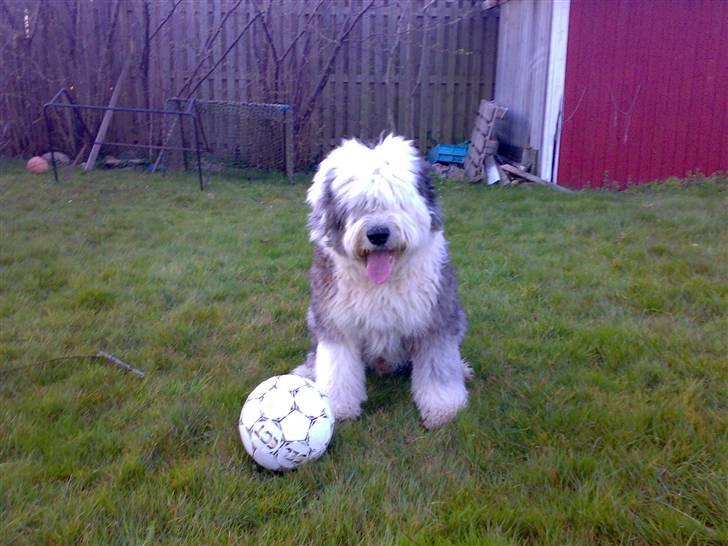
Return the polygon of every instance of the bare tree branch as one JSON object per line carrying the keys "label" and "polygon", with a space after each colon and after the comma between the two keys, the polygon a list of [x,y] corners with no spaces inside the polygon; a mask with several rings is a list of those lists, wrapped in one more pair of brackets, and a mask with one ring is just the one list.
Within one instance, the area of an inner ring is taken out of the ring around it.
{"label": "bare tree branch", "polygon": [[174,13],[177,7],[181,4],[183,0],[176,0],[167,16],[163,19],[149,37],[149,41],[153,40],[156,35],[157,35]]}
{"label": "bare tree branch", "polygon": [[216,29],[211,28],[207,38],[203,47],[204,50],[209,50],[216,39],[222,31],[227,20],[232,13],[235,12],[240,5],[243,0],[239,0],[225,15]]}
{"label": "bare tree branch", "polygon": [[194,93],[202,84],[223,61],[227,56],[231,52],[247,31],[259,17],[259,15],[255,15],[246,25],[236,38],[213,66],[201,77],[196,85],[187,93],[187,98],[191,97]]}
{"label": "bare tree branch", "polygon": [[10,24],[11,28],[15,27],[14,26],[14,18],[12,13],[4,0],[0,0],[0,10],[4,16]]}
{"label": "bare tree branch", "polygon": [[405,19],[405,9],[402,8],[402,4],[398,0],[397,5],[399,9],[396,26],[395,39],[393,46],[388,52],[388,58],[385,73],[385,87],[387,91],[386,109],[387,111],[387,123],[391,132],[397,132],[396,123],[394,117],[394,109],[393,100],[390,100],[390,95],[392,94],[391,83],[392,72],[394,64],[394,60],[399,48],[402,32],[402,24]]}
{"label": "bare tree branch", "polygon": [[121,0],[116,0],[114,7],[112,20],[109,33],[108,34],[105,47],[103,48],[104,53],[102,57],[103,61],[103,65],[110,68],[112,48],[114,37],[117,26],[121,4]]}
{"label": "bare tree branch", "polygon": [[33,39],[37,33],[36,31],[40,24],[39,19],[39,15],[41,7],[41,2],[38,2],[35,10],[33,14],[29,16],[30,33],[27,37],[27,46],[29,49],[32,45]]}
{"label": "bare tree branch", "polygon": [[337,38],[335,46],[312,94],[306,102],[305,108],[295,124],[296,134],[307,124],[313,112],[316,101],[326,85],[331,74],[336,59],[342,47],[353,30],[361,19],[372,7],[375,0],[370,0],[355,17],[351,22],[347,21],[347,24],[339,37]]}
{"label": "bare tree branch", "polygon": [[[256,1],[254,4],[255,5],[257,14],[260,15],[261,26],[262,26],[266,39],[271,49],[274,61],[278,65],[280,61],[277,52],[275,44],[270,32],[266,19],[266,17],[262,10],[258,6]],[[268,9],[270,12],[271,5],[269,3]]]}
{"label": "bare tree branch", "polygon": [[[256,11],[259,16],[263,33],[272,55],[274,64],[273,85],[273,91],[274,97],[270,100],[279,101],[279,96],[278,98],[280,79],[280,61],[278,57],[277,50],[266,21],[266,14],[255,4]],[[263,50],[261,46],[255,48],[260,70],[261,83],[267,97],[268,93],[268,83],[266,77],[268,63],[267,52]],[[270,13],[272,4],[268,3],[268,16]]]}
{"label": "bare tree branch", "polygon": [[[410,92],[410,98],[414,97],[416,92],[421,85],[424,69],[429,48],[428,35],[428,29],[423,25],[422,29],[423,35],[422,35],[420,55],[418,70],[413,86]],[[423,8],[423,12],[435,1],[431,0],[429,4]]]}
{"label": "bare tree branch", "polygon": [[[298,34],[291,42],[280,58],[281,62],[293,51],[293,49],[300,38],[304,36],[309,29],[310,25],[310,18],[305,28],[298,33]],[[319,1],[312,11],[311,18],[315,15],[323,4],[324,0],[319,0]]]}
{"label": "bare tree branch", "polygon": [[[226,13],[215,31],[211,31],[206,41],[200,58],[197,64],[189,76],[185,78],[186,82],[178,92],[177,96],[183,96],[186,91],[192,84],[203,65],[211,56],[213,46],[216,39],[221,33],[227,20],[233,12],[235,12],[242,2],[242,0],[238,0],[236,4]],[[192,92],[188,92],[187,96],[191,96]],[[195,90],[200,86],[196,85]],[[247,30],[247,26],[243,31]]]}
{"label": "bare tree branch", "polygon": [[[293,103],[295,112],[299,112],[303,100],[304,86],[301,84],[302,80],[302,76],[307,65],[312,45],[312,32],[306,32],[306,41],[305,39],[302,55],[302,61],[298,65],[298,69],[295,80]],[[311,26],[311,21],[316,16],[314,12],[307,20],[306,24],[307,28]]]}

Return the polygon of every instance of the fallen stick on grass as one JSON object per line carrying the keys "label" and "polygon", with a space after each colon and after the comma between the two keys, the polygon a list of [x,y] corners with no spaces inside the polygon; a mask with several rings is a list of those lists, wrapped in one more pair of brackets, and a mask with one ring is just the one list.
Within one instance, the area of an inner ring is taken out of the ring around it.
{"label": "fallen stick on grass", "polygon": [[101,359],[109,361],[122,368],[142,378],[145,378],[145,373],[123,361],[114,355],[103,351],[98,351],[92,355],[75,355],[55,358],[37,362],[26,365],[13,368],[0,369],[0,375],[9,373],[44,364],[66,360],[78,360],[87,359],[85,360]]}
{"label": "fallen stick on grass", "polygon": [[112,354],[101,351],[97,351],[95,357],[100,358],[104,358],[125,369],[137,375],[142,378],[146,377],[145,376],[144,372],[128,364],[121,360],[117,357]]}
{"label": "fallen stick on grass", "polygon": [[564,193],[572,193],[572,191],[567,188],[558,185],[547,181],[514,166],[506,163],[501,165],[502,170],[503,170],[510,175],[514,175],[525,180],[545,186]]}

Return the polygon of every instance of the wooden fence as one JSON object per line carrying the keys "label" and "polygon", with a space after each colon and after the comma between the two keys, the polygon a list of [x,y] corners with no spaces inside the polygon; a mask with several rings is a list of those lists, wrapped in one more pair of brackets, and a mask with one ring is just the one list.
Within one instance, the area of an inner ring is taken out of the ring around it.
{"label": "wooden fence", "polygon": [[[134,61],[122,91],[119,105],[160,108],[167,97],[180,95],[212,100],[290,103],[294,113],[296,154],[301,168],[310,166],[344,137],[375,138],[384,131],[394,131],[415,139],[423,151],[438,142],[458,142],[468,138],[480,98],[493,99],[498,21],[498,10],[485,10],[480,0],[69,0],[0,0],[0,19],[5,19],[0,69],[0,117],[0,154],[25,155],[46,151],[46,142],[40,107],[59,87],[70,87],[80,102],[106,105],[125,60],[131,55]],[[160,143],[166,129],[149,117],[115,115],[110,133],[114,140],[141,143]],[[78,130],[68,129],[68,118],[58,115],[52,120],[69,153],[78,146]],[[100,124],[100,113],[85,114],[92,129]]]}

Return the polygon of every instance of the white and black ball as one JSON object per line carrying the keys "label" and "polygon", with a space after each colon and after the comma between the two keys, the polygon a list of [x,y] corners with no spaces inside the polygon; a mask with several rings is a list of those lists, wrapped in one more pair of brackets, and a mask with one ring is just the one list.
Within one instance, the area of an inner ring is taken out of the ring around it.
{"label": "white and black ball", "polygon": [[295,375],[283,375],[272,377],[264,381],[253,390],[246,400],[239,417],[239,431],[242,442],[246,450],[258,464],[268,469],[277,471],[292,469],[318,458],[326,451],[334,430],[334,415],[327,397],[321,393],[312,381]]}

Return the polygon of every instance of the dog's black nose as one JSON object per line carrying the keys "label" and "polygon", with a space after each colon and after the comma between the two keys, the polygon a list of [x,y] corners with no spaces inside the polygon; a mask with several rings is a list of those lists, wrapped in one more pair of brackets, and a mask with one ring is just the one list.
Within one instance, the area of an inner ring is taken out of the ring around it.
{"label": "dog's black nose", "polygon": [[388,227],[384,226],[373,226],[367,230],[366,236],[369,241],[374,245],[379,246],[385,245],[388,240],[390,235],[390,231]]}

